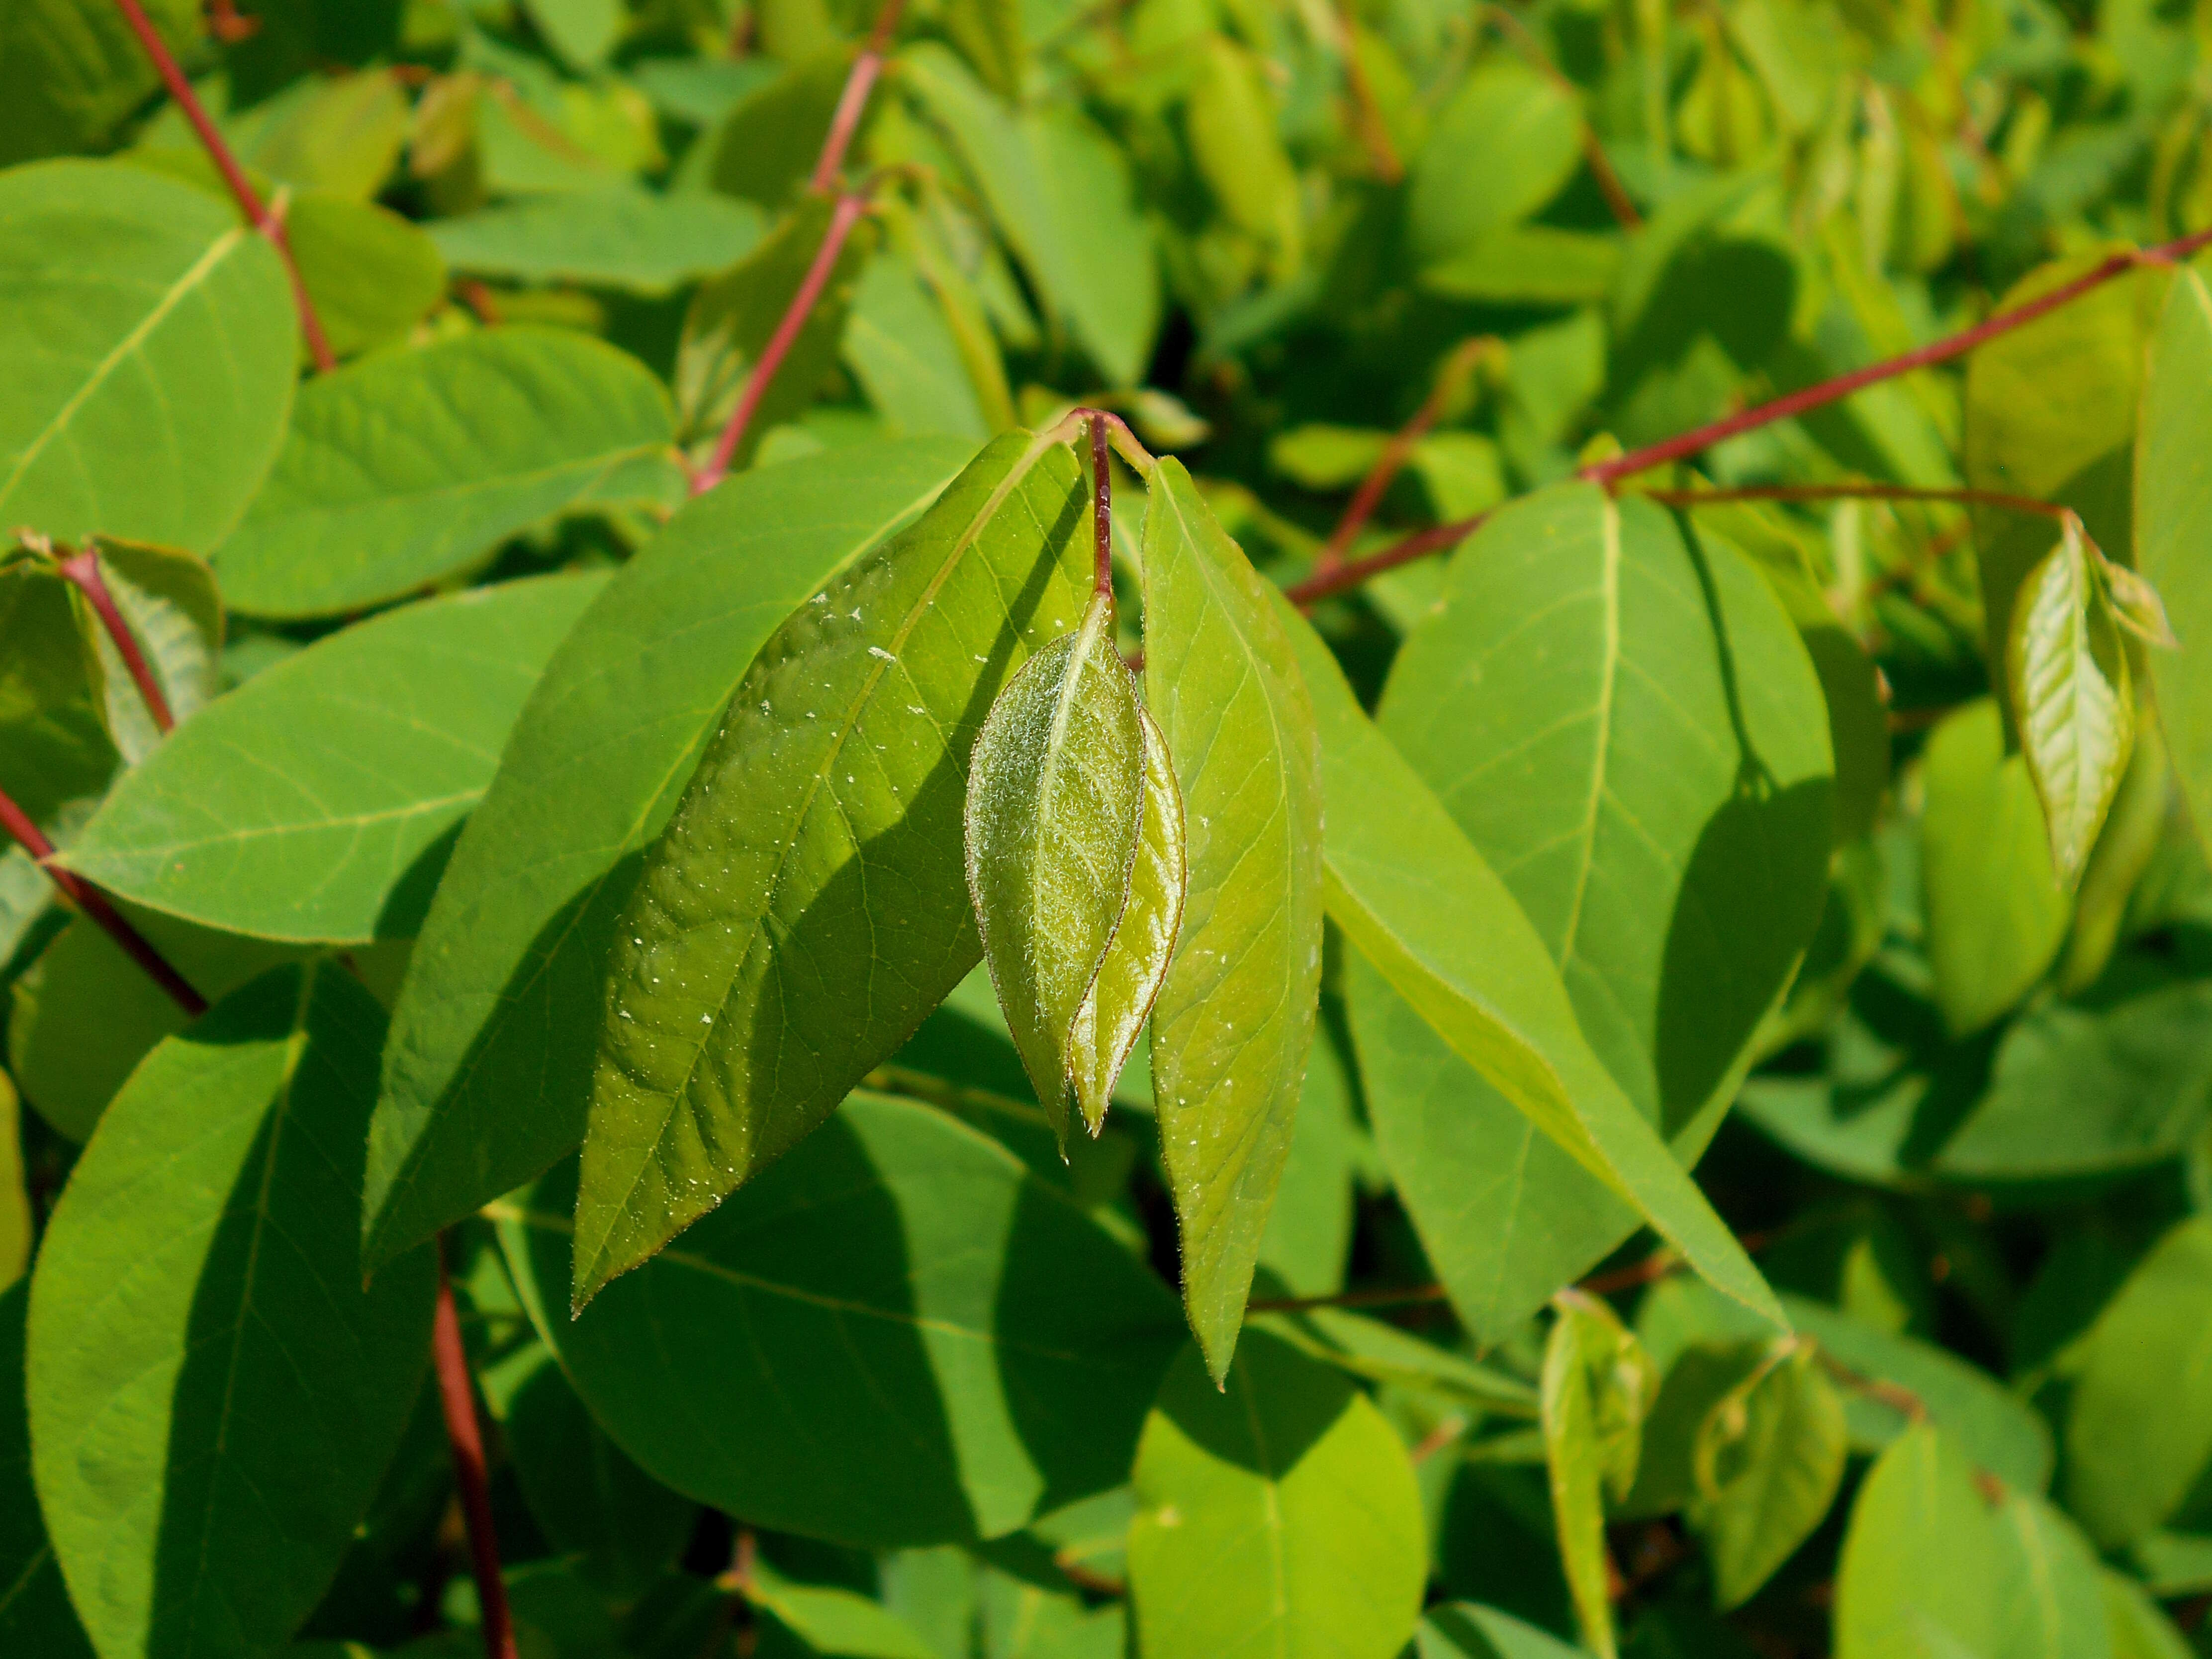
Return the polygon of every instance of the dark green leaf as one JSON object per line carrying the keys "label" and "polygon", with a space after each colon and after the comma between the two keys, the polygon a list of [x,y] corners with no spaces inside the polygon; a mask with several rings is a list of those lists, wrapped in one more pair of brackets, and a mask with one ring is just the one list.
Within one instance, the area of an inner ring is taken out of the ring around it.
{"label": "dark green leaf", "polygon": [[[520,1200],[495,1207],[504,1249],[534,1319],[599,1421],[640,1465],[665,1484],[763,1526],[876,1547],[997,1536],[1073,1498],[1108,1489],[1124,1479],[1140,1419],[1178,1338],[1171,1298],[1143,1267],[1001,1148],[922,1104],[858,1094],[824,1127],[639,1271],[613,1284],[573,1323],[564,1311],[570,1271],[566,1165]],[[681,1358],[664,1345],[682,1331]]]}
{"label": "dark green leaf", "polygon": [[[100,579],[137,645],[174,720],[181,723],[210,701],[219,690],[218,665],[223,635],[222,610],[210,571],[200,558],[175,550],[103,538],[98,548]],[[161,734],[110,635],[94,622],[87,607],[80,611],[82,623],[100,656],[104,707],[110,737],[127,763],[142,761],[161,742]]]}
{"label": "dark green leaf", "polygon": [[18,1283],[0,1292],[0,1642],[9,1654],[36,1655],[38,1659],[93,1659],[94,1651],[71,1604],[49,1540],[32,1480],[32,1452],[25,1395],[25,1327],[29,1286]]}
{"label": "dark green leaf", "polygon": [[[920,521],[878,552],[848,567],[788,620],[745,674],[617,925],[580,1185],[574,1305],[640,1262],[815,1127],[870,1068],[892,1054],[975,963],[980,950],[963,874],[961,817],[971,734],[1025,658],[1078,623],[1091,585],[1085,493],[1067,449],[1018,430],[988,447]],[[895,929],[872,908],[894,903]]]}
{"label": "dark green leaf", "polygon": [[255,981],[149,1059],[101,1121],[52,1218],[33,1280],[27,1387],[39,1497],[73,1599],[104,1657],[263,1650],[283,1640],[314,1604],[365,1510],[403,1428],[427,1354],[436,1267],[428,1249],[391,1264],[365,1291],[356,1267],[360,1157],[384,1019],[373,1001],[343,970],[329,965],[281,968]]}
{"label": "dark green leaf", "polygon": [[1425,1614],[1418,1638],[1418,1659],[1573,1659],[1581,1652],[1538,1628],[1498,1609],[1462,1601],[1433,1607]]}
{"label": "dark green leaf", "polygon": [[[9,115],[0,131],[0,167],[58,153],[95,149],[158,86],[156,72],[117,7],[80,0],[15,0],[0,38],[0,106]],[[152,0],[143,7],[172,52],[186,52],[198,42],[203,27],[198,0]]]}
{"label": "dark green leaf", "polygon": [[371,1267],[546,1169],[582,1139],[603,996],[602,969],[643,848],[658,836],[739,681],[764,641],[821,584],[920,512],[962,465],[966,446],[921,441],[856,447],[737,477],[696,500],[620,573],[568,635],[523,709],[486,796],[465,827],[430,908],[395,1016],[368,1164],[364,1259]]}

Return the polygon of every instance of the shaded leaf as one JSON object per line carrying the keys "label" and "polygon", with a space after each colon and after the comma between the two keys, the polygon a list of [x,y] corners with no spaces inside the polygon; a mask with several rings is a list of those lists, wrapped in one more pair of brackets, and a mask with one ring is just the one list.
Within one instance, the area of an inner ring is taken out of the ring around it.
{"label": "shaded leaf", "polygon": [[[0,132],[0,167],[65,152],[96,149],[159,85],[154,66],[117,8],[76,0],[17,0],[0,36],[0,105],[9,115]],[[198,44],[202,30],[201,7],[193,0],[152,0],[143,7],[170,50],[182,54]]]}
{"label": "shaded leaf", "polygon": [[844,570],[789,618],[746,672],[617,927],[577,1207],[575,1306],[651,1254],[816,1127],[871,1067],[892,1054],[975,963],[980,950],[963,873],[960,823],[971,736],[1014,670],[1079,619],[1091,585],[1085,491],[1066,447],[1018,430],[988,446],[915,526]]}
{"label": "shaded leaf", "polygon": [[1322,963],[1322,777],[1312,702],[1269,586],[1220,527],[1179,461],[1164,458],[1150,474],[1144,545],[1146,702],[1161,729],[1183,801],[1188,875],[1181,937],[1152,1011],[1152,1067],[1162,1143],[1180,1225],[1185,1300],[1192,1325],[1217,1379],[1226,1374],[1257,1254],[1285,1161],[1312,1032]]}
{"label": "shaded leaf", "polygon": [[430,222],[427,230],[447,263],[459,270],[531,283],[576,283],[656,295],[726,269],[751,251],[763,234],[763,216],[754,205],[710,194],[659,195],[635,186],[572,193],[518,201]]}
{"label": "shaded leaf", "polygon": [[222,698],[122,781],[69,852],[71,866],[110,891],[209,927],[288,940],[354,942],[415,935],[460,823],[489,783],[507,732],[555,647],[605,583],[592,574],[505,584],[410,605],[325,638]]}
{"label": "shaded leaf", "polygon": [[672,450],[673,419],[665,392],[641,363],[601,342],[573,332],[517,325],[466,335],[415,351],[377,356],[311,380],[301,390],[290,436],[266,486],[213,561],[227,602],[240,612],[276,617],[329,615],[391,600],[483,559],[504,539],[563,514],[617,507],[672,507],[682,497],[685,479]]}
{"label": "shaded leaf", "polygon": [[[20,1114],[20,1099],[15,1084],[3,1074],[0,1074],[0,1291],[13,1284],[27,1269],[35,1229],[31,1197],[25,1182]],[[5,1387],[5,1370],[0,1370],[0,1387]]]}
{"label": "shaded leaf", "polygon": [[754,1582],[745,1593],[751,1602],[805,1644],[805,1652],[829,1659],[942,1659],[913,1627],[879,1603],[850,1590],[829,1586],[797,1583],[771,1571],[757,1569]]}
{"label": "shaded leaf", "polygon": [[556,650],[516,722],[489,791],[465,825],[424,924],[395,1015],[368,1161],[363,1259],[370,1268],[548,1168],[582,1139],[604,995],[602,969],[643,848],[659,836],[733,691],[763,642],[821,584],[920,513],[962,465],[966,446],[922,441],[866,445],[736,477],[695,501],[619,572]]}
{"label": "shaded leaf", "polygon": [[94,1651],[68,1596],[33,1486],[31,1443],[25,1392],[25,1326],[30,1287],[19,1282],[0,1291],[0,1639],[9,1653],[36,1654],[40,1659],[93,1659]]}
{"label": "shaded leaf", "polygon": [[1220,1391],[1200,1349],[1187,1346],[1164,1382],[1138,1448],[1134,1478],[1139,1510],[1131,1528],[1127,1561],[1139,1644],[1149,1659],[1200,1659],[1252,1650],[1296,1659],[1327,1654],[1349,1659],[1395,1659],[1415,1628],[1425,1572],[1424,1532],[1414,1474],[1394,1430],[1349,1380],[1262,1331],[1247,1334]]}
{"label": "shaded leaf", "polygon": [[[567,1165],[521,1199],[494,1206],[503,1249],[533,1320],[599,1421],[641,1466],[667,1486],[767,1527],[875,1547],[998,1536],[1062,1502],[1115,1486],[1125,1477],[1139,1422],[1178,1338],[1171,1298],[1140,1263],[996,1144],[919,1103],[860,1093],[804,1144],[634,1274],[612,1284],[573,1322],[564,1310],[570,1275]],[[661,1344],[676,1329],[685,1333],[681,1364]]]}
{"label": "shaded leaf", "polygon": [[283,1640],[316,1602],[368,1505],[406,1419],[427,1353],[436,1268],[427,1249],[391,1265],[366,1291],[355,1267],[359,1160],[384,1018],[369,996],[334,965],[281,968],[255,981],[152,1055],[105,1116],[53,1214],[33,1279],[27,1389],[39,1497],[73,1599],[103,1656],[262,1650]]}
{"label": "shaded leaf", "polygon": [[1580,1651],[1537,1627],[1499,1610],[1474,1603],[1460,1602],[1431,1607],[1425,1616],[1418,1637],[1418,1659],[1571,1659]]}
{"label": "shaded leaf", "polygon": [[961,345],[948,316],[910,262],[888,250],[870,262],[856,289],[842,350],[875,409],[896,429],[906,432],[939,432],[981,440],[992,434],[995,424],[987,417]]}
{"label": "shaded leaf", "polygon": [[286,276],[277,254],[227,208],[187,186],[131,167],[66,160],[16,168],[0,177],[0,357],[11,366],[0,397],[0,526],[25,526],[69,542],[94,532],[205,551],[233,528],[276,458],[290,409],[298,333]]}

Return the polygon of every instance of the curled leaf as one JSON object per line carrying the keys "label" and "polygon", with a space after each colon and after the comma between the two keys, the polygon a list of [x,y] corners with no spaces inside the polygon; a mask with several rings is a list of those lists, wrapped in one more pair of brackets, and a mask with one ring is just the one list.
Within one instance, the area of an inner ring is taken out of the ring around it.
{"label": "curled leaf", "polygon": [[1075,1026],[1114,940],[1129,894],[1145,793],[1145,733],[1133,677],[1113,646],[1111,599],[1095,598],[1079,629],[1043,647],[1009,681],[983,724],[971,755],[965,812],[967,879],[988,964],[1024,1067],[1064,1141]]}

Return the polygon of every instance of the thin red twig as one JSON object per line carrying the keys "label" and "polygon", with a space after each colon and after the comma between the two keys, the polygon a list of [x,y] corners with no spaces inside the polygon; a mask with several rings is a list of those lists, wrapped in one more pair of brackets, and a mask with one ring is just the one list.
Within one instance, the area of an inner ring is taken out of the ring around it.
{"label": "thin red twig", "polygon": [[1917,369],[1948,362],[2042,317],[2105,283],[2144,264],[2173,264],[2212,244],[2212,227],[2150,249],[2115,253],[2075,278],[2014,309],[1929,344],[1771,400],[1677,436],[1581,469],[1577,477],[1608,486],[1619,479],[1692,455],[1727,439],[1839,400],[1862,389]]}
{"label": "thin red twig", "polygon": [[466,1527],[487,1659],[517,1659],[516,1644],[505,1591],[489,1501],[483,1443],[468,1363],[447,1266],[445,1239],[438,1239],[438,1292],[434,1318],[433,1355],[455,1478]]}
{"label": "thin red twig", "polygon": [[1087,420],[1093,480],[1094,562],[1094,593],[1110,603],[1113,594],[1111,543],[1111,489],[1107,422],[1099,412],[1091,412]]}
{"label": "thin red twig", "polygon": [[203,144],[246,218],[273,244],[283,261],[293,289],[303,335],[318,370],[325,372],[336,367],[335,356],[300,274],[282,219],[262,202],[215,123],[208,115],[174,58],[137,0],[116,0],[116,4]]}
{"label": "thin red twig", "polygon": [[174,728],[172,709],[134,635],[116,605],[101,574],[95,544],[88,543],[78,554],[56,562],[59,572],[85,595],[131,677],[157,730],[165,735]]}
{"label": "thin red twig", "polygon": [[1316,562],[1316,574],[1337,570],[1388,489],[1413,455],[1419,442],[1442,417],[1456,389],[1483,354],[1496,346],[1494,338],[1484,337],[1467,341],[1451,355],[1439,370],[1430,393],[1416,413],[1392,436],[1357,489]]}
{"label": "thin red twig", "polygon": [[858,130],[904,4],[904,0],[885,0],[842,88],[825,142],[811,179],[810,189],[817,194],[827,194],[834,186],[848,148]]}
{"label": "thin red twig", "polygon": [[855,192],[839,197],[823,243],[769,341],[749,374],[736,407],[719,438],[711,457],[692,480],[694,495],[711,489],[726,476],[749,427],[777,373],[826,286],[851,232],[866,206],[866,198]]}
{"label": "thin red twig", "polygon": [[27,853],[71,903],[100,927],[191,1018],[205,1012],[209,1005],[184,977],[112,905],[102,892],[76,875],[52,863],[56,849],[33,822],[4,791],[0,791],[0,826]]}
{"label": "thin red twig", "polygon": [[1492,509],[1468,517],[1413,533],[1387,549],[1363,559],[1347,562],[1332,569],[1322,570],[1285,590],[1287,598],[1302,609],[1308,609],[1323,599],[1358,586],[1374,576],[1455,546],[1476,531],[1491,515]]}

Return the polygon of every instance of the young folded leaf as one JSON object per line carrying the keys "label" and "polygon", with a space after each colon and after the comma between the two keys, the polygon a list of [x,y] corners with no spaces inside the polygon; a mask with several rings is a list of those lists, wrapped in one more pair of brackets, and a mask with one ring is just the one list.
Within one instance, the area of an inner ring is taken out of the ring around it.
{"label": "young folded leaf", "polygon": [[912,528],[836,576],[762,647],[660,840],[652,847],[616,934],[576,1207],[574,1300],[579,1308],[610,1279],[640,1264],[757,1170],[816,1127],[872,1067],[890,1057],[976,962],[980,951],[962,866],[962,814],[973,732],[1027,656],[1076,627],[1092,587],[1090,541],[1076,464],[1060,444],[1016,431],[988,446]]}
{"label": "young folded leaf", "polygon": [[2007,653],[2008,674],[2022,749],[2045,816],[2055,868],[2068,887],[2077,878],[2124,772],[2133,742],[2133,699],[2124,646],[2103,586],[2094,579],[2081,522],[2069,514],[2058,545],[2032,571],[2021,587]]}
{"label": "young folded leaf", "polygon": [[1217,1382],[1227,1374],[1259,1246],[1286,1157],[1317,1006],[1322,917],[1321,762],[1313,710],[1293,650],[1263,583],[1177,462],[1165,457],[1152,470],[1145,536],[1146,686],[1185,802],[1189,872],[1184,934],[1169,966],[1152,1017],[1152,1054],[1160,1134],[1180,1225],[1184,1294],[1190,1322]]}
{"label": "young folded leaf", "polygon": [[1113,1091],[1162,987],[1180,929],[1188,878],[1183,808],[1163,733],[1141,703],[1139,708],[1144,734],[1144,786],[1139,831],[1126,905],[1104,961],[1076,1014],[1072,1042],[1073,1082],[1085,1127],[1095,1138],[1101,1132]]}
{"label": "young folded leaf", "polygon": [[1064,1145],[1076,1023],[1111,945],[1129,895],[1145,793],[1145,734],[1133,678],[1114,645],[1112,599],[1095,597],[1079,629],[1038,651],[1010,682],[990,711],[971,754],[965,812],[966,875],[987,963],[1014,1042],[1037,1096]]}
{"label": "young folded leaf", "polygon": [[1644,1422],[1657,1394],[1657,1372],[1642,1346],[1601,1300],[1570,1291],[1556,1298],[1557,1317],[1547,1343],[1540,1379],[1540,1409],[1553,1507],[1567,1582],[1585,1644],[1604,1659],[1618,1652],[1611,1615],[1604,1524],[1607,1495],[1621,1503],[1633,1486],[1640,1456]]}

